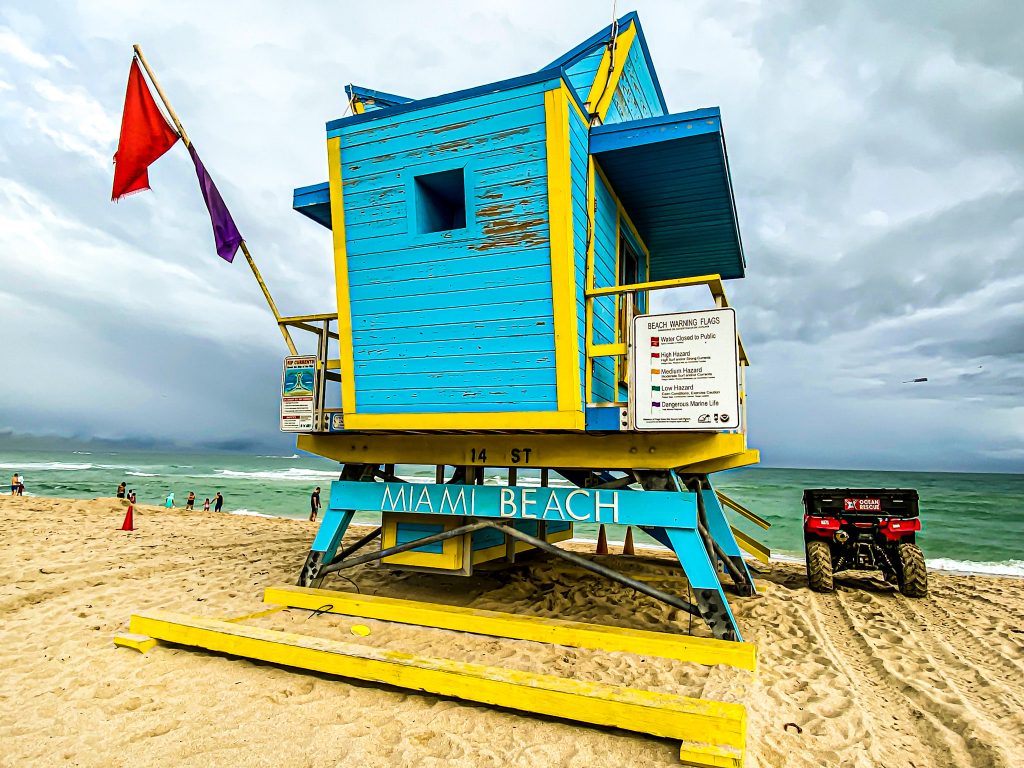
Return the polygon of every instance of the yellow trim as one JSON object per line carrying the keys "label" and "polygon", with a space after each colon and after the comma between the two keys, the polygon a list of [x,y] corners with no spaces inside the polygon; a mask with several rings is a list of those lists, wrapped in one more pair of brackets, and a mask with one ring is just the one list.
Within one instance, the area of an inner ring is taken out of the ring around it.
{"label": "yellow trim", "polygon": [[556,543],[571,539],[574,534],[572,523],[568,528],[564,530],[545,534],[545,540],[549,543]]}
{"label": "yellow trim", "polygon": [[759,463],[759,450],[745,450],[741,453],[727,457],[714,459],[688,467],[689,470],[695,474],[709,474],[720,471],[753,465]]}
{"label": "yellow trim", "polygon": [[755,644],[596,624],[378,596],[290,586],[267,587],[263,599],[264,603],[313,610],[329,605],[325,612],[349,616],[493,636],[613,652],[621,652],[672,659],[712,666],[721,664],[752,671],[756,670],[757,648]]}
{"label": "yellow trim", "polygon": [[769,522],[757,515],[722,492],[716,490],[716,495],[720,502],[753,523],[766,530],[772,525]]}
{"label": "yellow trim", "polygon": [[612,344],[596,344],[588,346],[588,357],[616,356],[625,355],[627,352],[627,345],[624,343],[616,343]]}
{"label": "yellow trim", "polygon": [[[711,433],[621,432],[601,435],[546,432],[509,434],[505,433],[471,434],[463,433],[406,435],[371,433],[303,434],[297,436],[297,448],[343,463],[390,463],[434,465],[440,464],[530,468],[535,467],[607,467],[657,469],[684,468],[703,462],[741,454],[746,450],[742,433]],[[479,457],[481,449],[486,450],[486,462],[474,461],[474,456]],[[523,460],[525,447],[530,449],[528,464]]]}
{"label": "yellow trim", "polygon": [[764,564],[768,564],[770,560],[770,549],[761,542],[734,526],[730,527],[739,547],[753,556]]}
{"label": "yellow trim", "polygon": [[[587,247],[585,273],[585,308],[586,316],[585,339],[585,345],[588,350],[593,342],[593,301],[587,298],[595,283],[595,275],[594,258],[596,234],[596,208],[595,161],[588,153],[587,193],[587,217],[589,233],[589,240]],[[593,364],[589,357],[584,360],[585,370],[585,396],[587,404],[592,402],[593,396],[592,392]]]}
{"label": "yellow trim", "polygon": [[353,350],[351,312],[349,300],[349,290],[342,182],[340,136],[327,139],[330,202],[337,297],[338,336],[341,378],[341,403],[346,419],[355,412],[354,355]]}
{"label": "yellow trim", "polygon": [[157,645],[157,641],[147,635],[132,633],[119,633],[114,635],[113,640],[115,646],[129,648],[144,654]]}
{"label": "yellow trim", "polygon": [[580,384],[578,327],[574,276],[571,165],[568,107],[569,95],[563,83],[557,88],[545,91],[546,139],[550,251],[556,374],[558,411],[582,411]]}
{"label": "yellow trim", "polygon": [[658,281],[602,288],[595,288],[587,292],[588,296],[593,297],[620,294],[632,291],[643,291],[700,285],[708,285],[713,293],[721,283],[720,276],[716,274],[696,276]]}
{"label": "yellow trim", "polygon": [[473,565],[491,561],[505,556],[506,552],[506,545],[504,542],[482,550],[474,550],[472,553],[472,561]]}
{"label": "yellow trim", "polygon": [[[414,566],[459,571],[463,568],[464,554],[464,536],[442,541],[442,553],[408,551],[384,558],[380,562],[388,564]],[[399,523],[412,523],[420,525],[440,525],[443,531],[448,531],[460,526],[462,522],[462,518],[445,515],[387,513],[382,514],[381,548],[385,549],[397,545],[397,527]]]}
{"label": "yellow trim", "polygon": [[[590,104],[591,113],[596,113],[603,123],[613,99],[633,42],[636,36],[636,30],[635,25],[631,23],[626,29],[619,31],[616,41],[614,69],[609,73],[610,63],[610,51],[606,48],[586,101]],[[600,96],[600,104],[595,102]]]}
{"label": "yellow trim", "polygon": [[362,114],[365,112],[365,108],[361,100],[354,98],[353,101],[353,114]]}
{"label": "yellow trim", "polygon": [[[153,609],[130,617],[131,630],[165,641],[281,665],[451,697],[596,725],[614,727],[684,741],[683,749],[704,751],[710,748],[742,760],[746,737],[746,711],[743,705],[681,696],[441,658],[433,658],[370,646],[296,634]],[[716,765],[711,761],[697,765]]]}
{"label": "yellow trim", "polygon": [[541,429],[583,430],[586,426],[582,409],[578,411],[493,412],[447,413],[427,413],[345,414],[345,425],[348,430],[496,430]]}

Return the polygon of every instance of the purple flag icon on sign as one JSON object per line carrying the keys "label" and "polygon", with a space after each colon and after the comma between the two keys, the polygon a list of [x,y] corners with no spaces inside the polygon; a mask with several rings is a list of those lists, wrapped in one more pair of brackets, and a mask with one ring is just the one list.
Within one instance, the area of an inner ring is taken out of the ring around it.
{"label": "purple flag icon on sign", "polygon": [[194,163],[202,194],[210,215],[215,239],[216,249],[220,257],[227,261],[232,262],[235,254],[243,239],[215,184],[203,165],[193,145],[189,143],[188,150]]}

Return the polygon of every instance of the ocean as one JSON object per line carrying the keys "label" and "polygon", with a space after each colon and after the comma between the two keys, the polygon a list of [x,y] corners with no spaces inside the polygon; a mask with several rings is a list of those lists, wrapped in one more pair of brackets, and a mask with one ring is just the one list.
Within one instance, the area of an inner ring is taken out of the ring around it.
{"label": "ocean", "polygon": [[[920,494],[923,526],[919,539],[930,567],[971,572],[1024,576],[1024,475],[762,468],[758,467],[719,473],[712,478],[717,487],[773,524],[766,532],[741,520],[736,524],[769,546],[776,556],[802,558],[802,492],[803,488],[854,487],[916,488]],[[85,499],[113,495],[122,480],[136,490],[140,504],[163,504],[169,490],[174,492],[176,505],[182,507],[189,490],[196,492],[198,509],[219,490],[224,496],[226,513],[307,519],[310,493],[319,484],[326,502],[330,482],[338,477],[338,464],[309,455],[163,454],[134,451],[0,451],[0,470],[5,490],[11,473],[17,471],[25,476],[26,494]],[[399,467],[398,474],[422,482],[433,482],[432,469]],[[596,526],[576,525],[576,538],[596,539]],[[357,522],[374,523],[380,519],[372,513],[359,513]],[[610,525],[609,539],[621,541],[625,531]],[[636,543],[654,543],[640,532]]]}

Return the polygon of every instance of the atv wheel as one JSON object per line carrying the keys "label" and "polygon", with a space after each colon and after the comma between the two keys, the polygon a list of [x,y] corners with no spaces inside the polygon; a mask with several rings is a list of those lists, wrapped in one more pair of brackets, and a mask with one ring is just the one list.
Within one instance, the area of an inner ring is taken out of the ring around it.
{"label": "atv wheel", "polygon": [[898,585],[901,593],[907,597],[916,598],[925,597],[927,593],[927,570],[922,550],[915,544],[905,543],[899,545],[898,551],[899,561]]}
{"label": "atv wheel", "polygon": [[806,544],[806,557],[808,584],[813,591],[822,592],[833,592],[833,571],[831,553],[829,543],[822,541],[811,541]]}

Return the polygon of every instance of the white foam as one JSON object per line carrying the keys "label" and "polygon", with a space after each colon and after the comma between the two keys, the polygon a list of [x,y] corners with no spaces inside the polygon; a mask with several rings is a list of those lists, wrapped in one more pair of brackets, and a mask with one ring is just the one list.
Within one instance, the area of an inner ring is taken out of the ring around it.
{"label": "white foam", "polygon": [[95,466],[90,463],[41,462],[24,462],[16,464],[6,463],[0,463],[0,469],[10,469],[19,471],[44,470],[78,471],[91,469]]}
{"label": "white foam", "polygon": [[967,574],[977,574],[1024,577],[1024,560],[1011,560],[1003,562],[964,561],[947,558],[927,559],[926,564],[930,569],[948,571]]}
{"label": "white foam", "polygon": [[241,471],[222,469],[214,470],[214,474],[198,475],[192,475],[188,477],[199,478],[248,479],[254,479],[274,481],[327,481],[336,480],[341,470],[325,471],[294,467],[281,470]]}
{"label": "white foam", "polygon": [[155,473],[151,473],[136,471],[126,471],[125,474],[130,476],[147,477],[154,477],[161,476]]}
{"label": "white foam", "polygon": [[228,514],[244,516],[249,516],[267,518],[275,518],[288,519],[281,516],[271,515],[242,508],[244,509],[233,510],[229,511]]}

